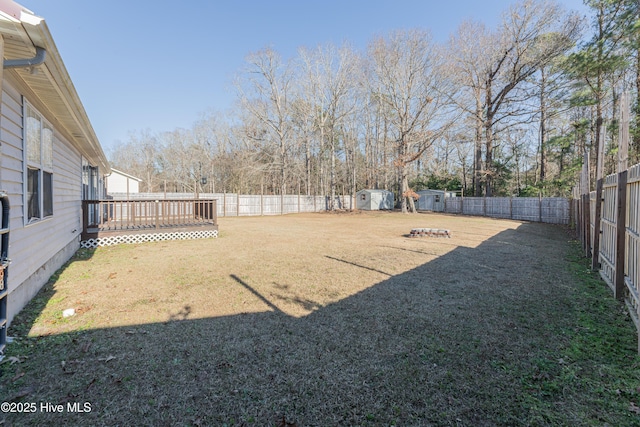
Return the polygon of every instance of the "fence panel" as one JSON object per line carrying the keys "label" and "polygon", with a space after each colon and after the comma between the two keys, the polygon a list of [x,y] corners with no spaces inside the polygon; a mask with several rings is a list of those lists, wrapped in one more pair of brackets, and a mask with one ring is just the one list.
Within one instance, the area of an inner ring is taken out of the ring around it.
{"label": "fence panel", "polygon": [[625,264],[624,268],[625,276],[625,282],[629,295],[628,301],[633,309],[632,312],[637,328],[639,323],[640,311],[640,270],[638,266],[638,262],[640,258],[640,163],[629,169],[627,181],[627,197],[625,233]]}
{"label": "fence panel", "polygon": [[237,200],[238,204],[238,212],[240,216],[259,216],[262,214],[261,209],[261,196],[257,195],[240,195]]}
{"label": "fence panel", "polygon": [[560,224],[569,224],[570,218],[570,201],[565,198],[541,198],[541,221],[545,223]]}
{"label": "fence panel", "polygon": [[286,196],[282,196],[283,208],[283,212],[284,214],[293,213],[298,213],[299,211],[298,207],[299,205],[298,200],[299,202],[299,196],[295,195],[284,195]]}
{"label": "fence panel", "polygon": [[601,232],[599,254],[600,270],[600,274],[604,281],[614,290],[616,251],[617,227],[616,221],[617,191],[617,173],[606,177],[603,183],[603,197],[601,219]]}
{"label": "fence panel", "polygon": [[485,210],[485,198],[481,197],[465,197],[463,203],[463,214],[470,215],[484,216]]}
{"label": "fence panel", "polygon": [[511,210],[511,198],[505,197],[492,197],[485,199],[486,207],[486,216],[497,218],[511,218],[512,215]]}
{"label": "fence panel", "polygon": [[527,197],[523,198],[512,198],[512,219],[520,220],[533,221],[540,221],[540,198]]}
{"label": "fence panel", "polygon": [[317,211],[317,197],[315,196],[309,196],[303,195],[305,196],[300,196],[300,212],[313,212]]}
{"label": "fence panel", "polygon": [[462,198],[460,197],[452,197],[450,198],[445,198],[445,212],[452,213],[462,213]]}
{"label": "fence panel", "polygon": [[494,198],[474,197],[452,197],[446,199],[445,213],[460,213],[468,215],[485,216],[496,218],[512,219],[557,224],[569,224],[571,217],[571,201],[566,198],[512,198],[498,197]]}

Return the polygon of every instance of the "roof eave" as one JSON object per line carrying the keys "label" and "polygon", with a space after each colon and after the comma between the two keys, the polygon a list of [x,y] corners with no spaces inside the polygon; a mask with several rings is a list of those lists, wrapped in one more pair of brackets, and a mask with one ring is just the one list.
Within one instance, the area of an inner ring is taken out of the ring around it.
{"label": "roof eave", "polygon": [[[44,19],[36,16],[24,8],[19,18],[16,22],[16,26],[21,27],[25,33],[23,39],[35,52],[35,46],[43,48],[48,52],[45,61],[40,67],[64,105],[65,111],[61,116],[67,116],[71,118],[61,123],[74,146],[88,159],[94,164],[99,166],[106,173],[110,173],[110,167],[107,159],[68,73]],[[20,72],[15,74],[38,95],[38,88],[30,84],[28,73]],[[52,107],[51,113],[55,115],[60,107]],[[15,17],[3,14],[3,18],[10,19]]]}

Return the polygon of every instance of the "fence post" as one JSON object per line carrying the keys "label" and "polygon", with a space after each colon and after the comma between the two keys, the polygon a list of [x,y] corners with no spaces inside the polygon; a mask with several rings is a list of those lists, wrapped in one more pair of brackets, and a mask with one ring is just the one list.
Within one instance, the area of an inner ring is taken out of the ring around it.
{"label": "fence post", "polygon": [[239,204],[240,195],[241,194],[237,193],[236,202],[236,207],[237,215],[235,216],[240,216],[240,202]]}
{"label": "fence post", "polygon": [[[614,289],[616,298],[620,300],[624,299],[625,278],[626,242],[626,219],[627,197],[628,165],[629,125],[629,105],[627,92],[622,92],[620,102],[620,121],[619,132],[618,163],[617,168],[618,172],[617,205],[617,224],[616,249],[615,280]],[[640,341],[639,343],[639,352],[640,350]]]}
{"label": "fence post", "polygon": [[604,141],[606,133],[605,132],[605,126],[601,126],[601,134],[599,140],[598,153],[596,169],[596,197],[595,206],[594,229],[593,247],[592,256],[592,270],[599,270],[600,239],[601,229],[601,219],[602,199],[603,183]]}
{"label": "fence post", "polygon": [[584,155],[582,172],[581,183],[581,189],[583,216],[583,247],[586,257],[590,257],[591,245],[590,220],[590,183],[589,160],[589,151],[585,149]]}
{"label": "fence post", "polygon": [[513,197],[509,197],[509,214],[510,212],[509,218],[512,219],[513,219]]}
{"label": "fence post", "polygon": [[540,191],[539,194],[539,216],[539,220],[538,222],[542,223],[542,196]]}
{"label": "fence post", "polygon": [[591,253],[590,222],[590,197],[588,193],[582,195],[583,215],[583,225],[584,241],[583,248],[585,252],[585,256],[589,257]]}

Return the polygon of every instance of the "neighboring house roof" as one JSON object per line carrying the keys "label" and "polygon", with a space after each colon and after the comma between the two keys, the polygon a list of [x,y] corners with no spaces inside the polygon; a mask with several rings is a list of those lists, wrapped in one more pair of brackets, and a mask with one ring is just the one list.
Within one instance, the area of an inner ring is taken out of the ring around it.
{"label": "neighboring house roof", "polygon": [[112,168],[111,169],[112,173],[115,173],[123,176],[130,179],[138,181],[138,182],[142,182],[143,180],[134,176],[128,174],[119,170]]}
{"label": "neighboring house roof", "polygon": [[35,56],[37,46],[46,50],[44,64],[30,68],[17,68],[4,70],[5,74],[10,72],[25,84],[27,99],[34,97],[50,112],[49,116],[55,120],[53,124],[91,163],[98,166],[106,173],[110,172],[109,164],[64,64],[44,19],[37,16],[32,12],[11,0],[0,0],[0,32],[4,40],[4,60],[31,58]]}

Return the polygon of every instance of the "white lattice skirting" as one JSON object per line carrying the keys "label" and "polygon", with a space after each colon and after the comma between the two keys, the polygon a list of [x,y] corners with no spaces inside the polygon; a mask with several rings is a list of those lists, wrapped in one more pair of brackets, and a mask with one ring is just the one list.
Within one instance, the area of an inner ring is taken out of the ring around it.
{"label": "white lattice skirting", "polygon": [[142,234],[121,235],[111,236],[102,238],[90,239],[81,242],[81,247],[92,249],[103,246],[110,246],[120,244],[126,244],[152,242],[171,240],[181,240],[198,239],[218,237],[218,230],[204,230],[202,231],[164,233]]}

